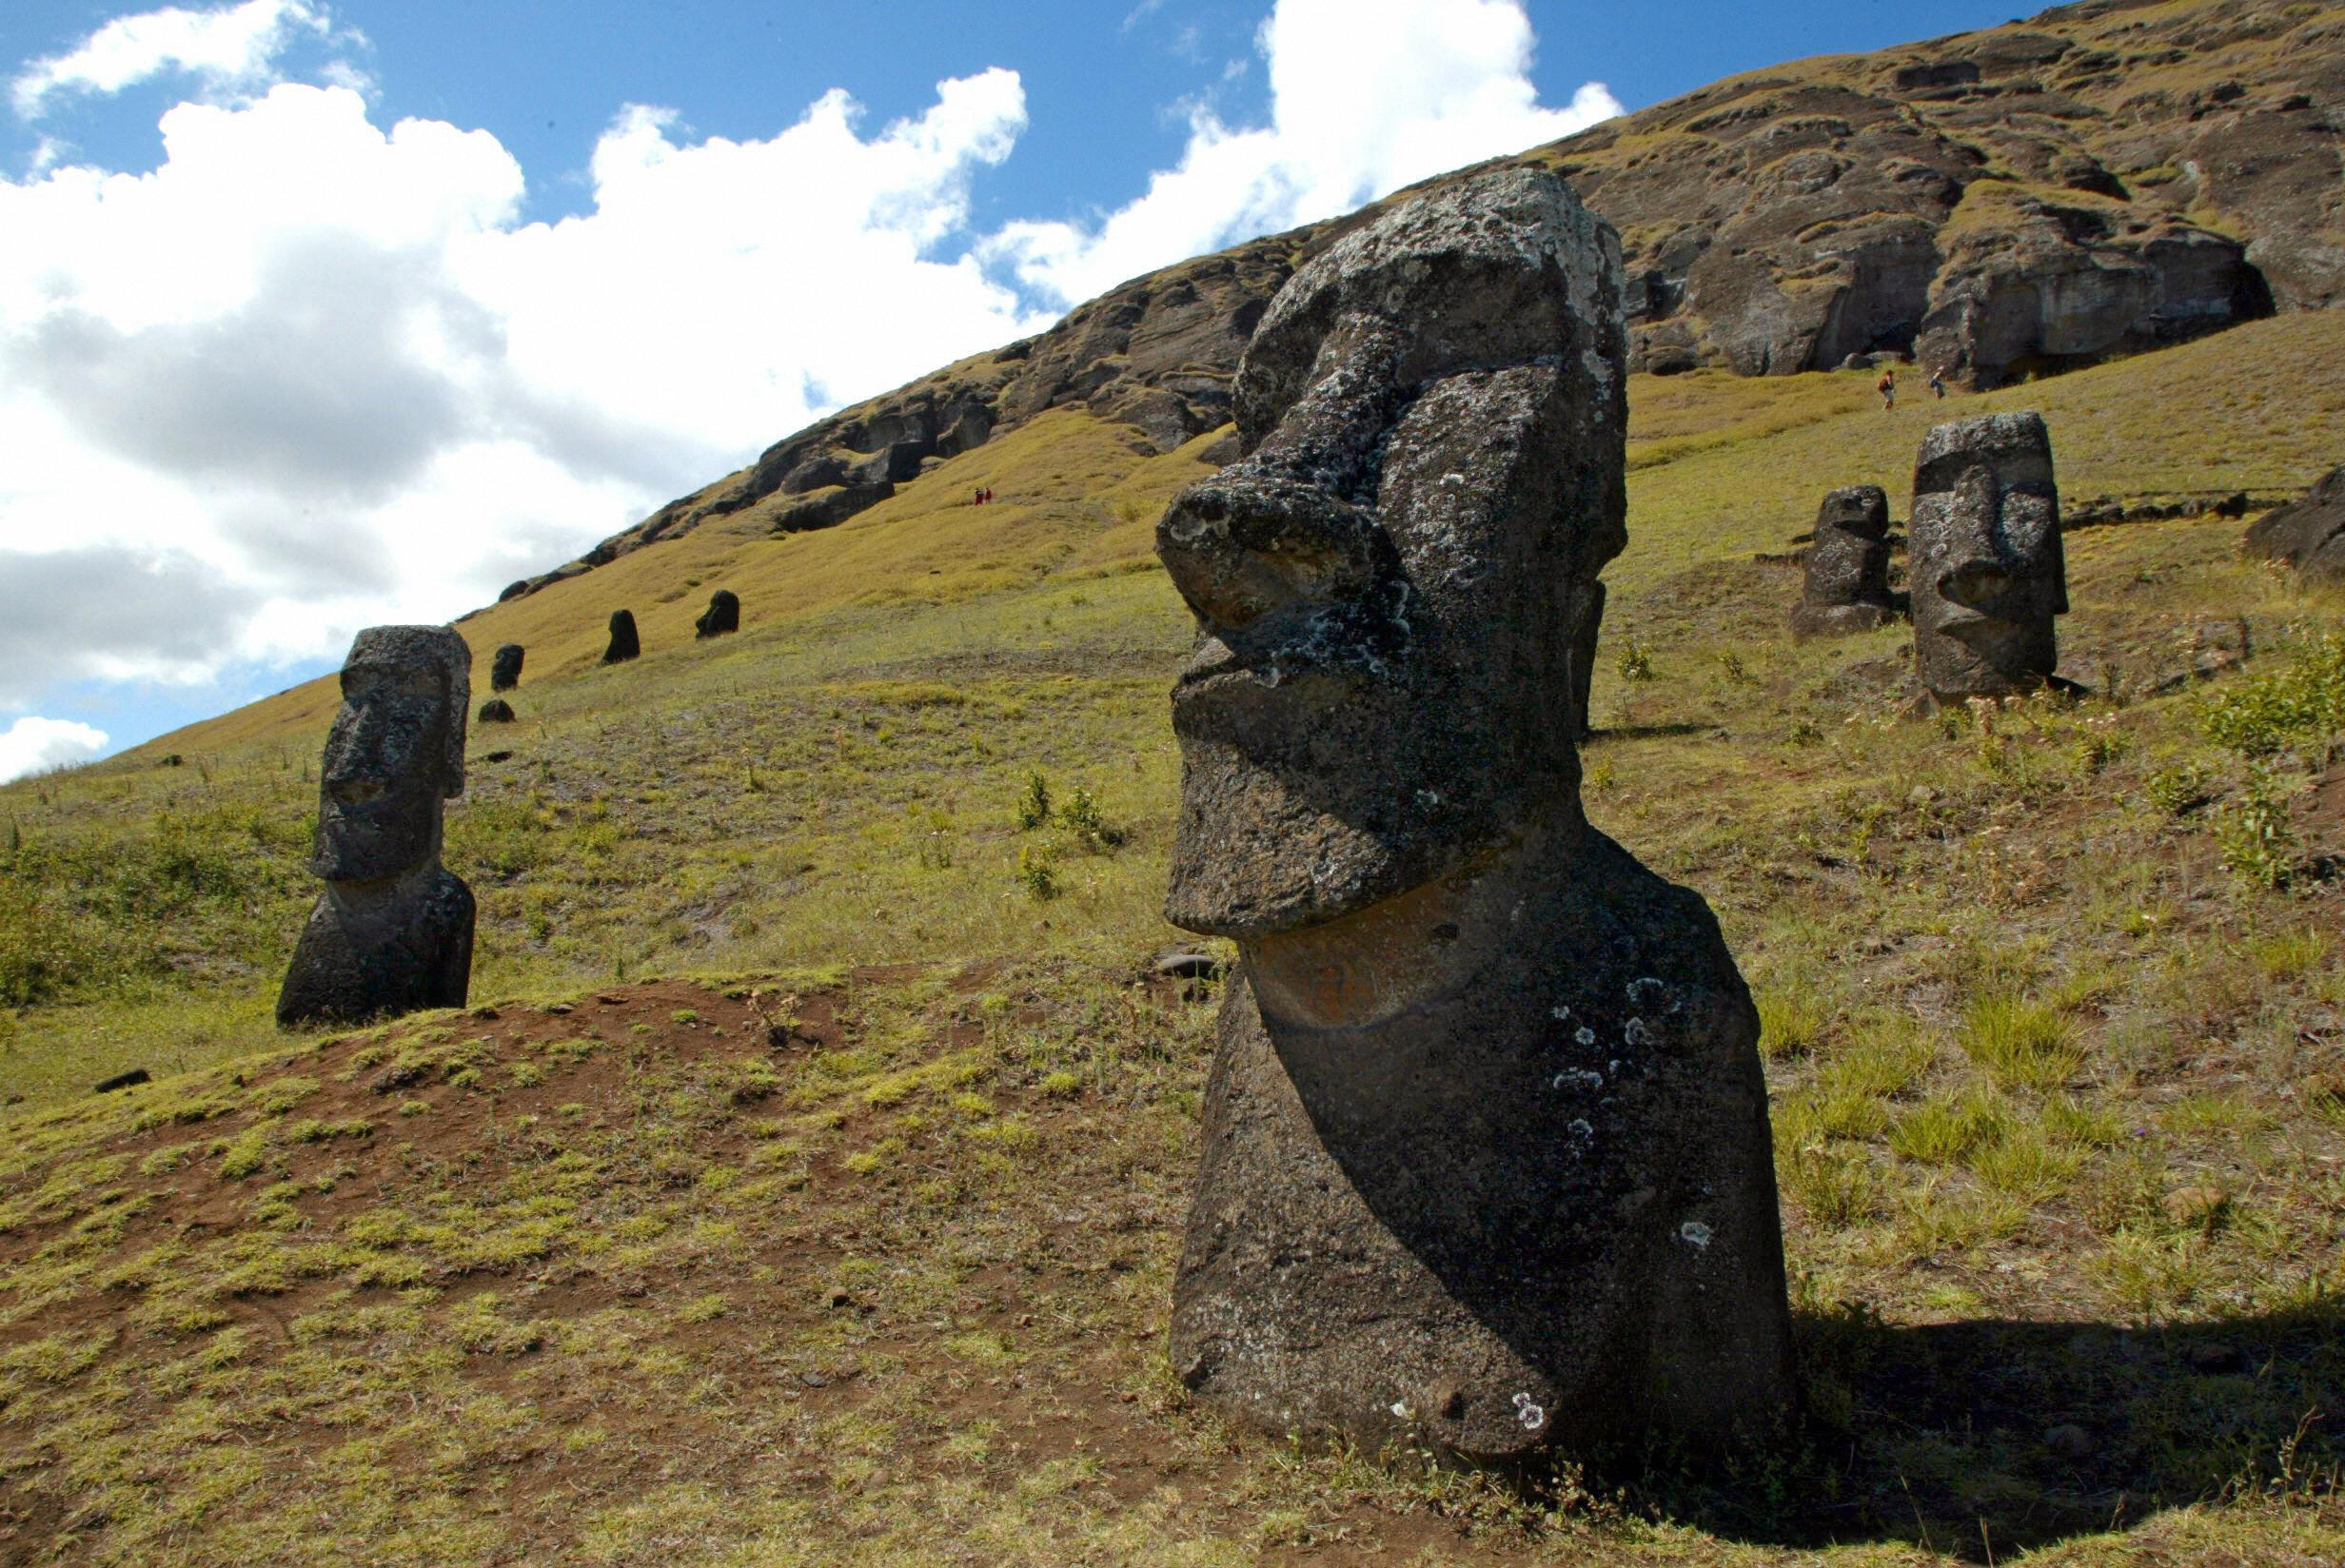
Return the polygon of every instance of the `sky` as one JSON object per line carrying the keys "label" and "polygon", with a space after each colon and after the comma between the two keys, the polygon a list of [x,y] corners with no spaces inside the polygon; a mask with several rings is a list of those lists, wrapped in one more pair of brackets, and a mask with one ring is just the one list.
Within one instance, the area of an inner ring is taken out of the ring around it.
{"label": "sky", "polygon": [[0,780],[102,755],[332,669],[360,626],[450,619],[726,471],[826,412],[1032,331],[1115,283],[1187,256],[1340,212],[1426,175],[1542,143],[1743,69],[1816,52],[1862,49],[2007,20],[1981,0],[1664,0],[1643,8],[1579,0],[867,0],[820,6],[675,0],[487,5],[422,0],[232,0],[144,10],[72,0],[5,0],[0,33]]}

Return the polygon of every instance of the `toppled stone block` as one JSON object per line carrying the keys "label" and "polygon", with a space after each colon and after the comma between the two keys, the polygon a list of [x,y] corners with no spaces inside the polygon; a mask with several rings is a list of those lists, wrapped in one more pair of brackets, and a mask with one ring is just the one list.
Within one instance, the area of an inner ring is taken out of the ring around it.
{"label": "toppled stone block", "polygon": [[2315,482],[2300,500],[2271,510],[2247,529],[2242,547],[2249,556],[2286,562],[2309,578],[2333,581],[2345,580],[2345,466],[2339,466]]}

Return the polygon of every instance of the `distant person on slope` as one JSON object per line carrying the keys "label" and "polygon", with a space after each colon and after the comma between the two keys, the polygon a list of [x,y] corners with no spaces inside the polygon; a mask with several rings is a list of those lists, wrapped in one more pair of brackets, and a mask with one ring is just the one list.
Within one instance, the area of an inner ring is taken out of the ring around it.
{"label": "distant person on slope", "polygon": [[1886,369],[1877,384],[1877,390],[1882,397],[1884,412],[1894,408],[1896,390],[1894,366]]}
{"label": "distant person on slope", "polygon": [[1947,394],[1941,369],[1932,368],[1928,384],[1937,400],[1942,401]]}

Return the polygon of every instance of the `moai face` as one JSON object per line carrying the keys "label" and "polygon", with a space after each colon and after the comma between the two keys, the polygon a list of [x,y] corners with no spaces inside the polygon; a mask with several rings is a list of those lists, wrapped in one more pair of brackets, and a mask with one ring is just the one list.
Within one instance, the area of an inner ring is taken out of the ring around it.
{"label": "moai face", "polygon": [[1178,496],[1158,525],[1157,551],[1200,624],[1200,643],[1173,692],[1173,721],[1184,757],[1182,807],[1167,914],[1182,927],[1242,937],[1309,926],[1386,899],[1467,864],[1536,817],[1578,816],[1576,679],[1597,570],[1625,544],[1618,238],[1552,175],[1509,169],[1409,204],[1338,242],[1282,288],[1248,350],[1234,391],[1244,459]]}
{"label": "moai face", "polygon": [[1934,427],[1924,439],[1918,461],[1910,534],[1912,590],[1918,670],[1923,687],[1941,698],[2009,693],[2039,688],[2052,676],[2058,659],[2054,617],[2067,610],[2058,500],[2048,436],[2040,414],[2025,412],[1970,418]]}
{"label": "moai face", "polygon": [[444,627],[372,627],[358,635],[341,674],[343,702],[329,732],[324,755],[318,824],[310,870],[327,881],[361,882],[390,878],[433,862],[440,852],[443,801],[463,792],[464,724],[469,694],[469,653],[459,635]]}

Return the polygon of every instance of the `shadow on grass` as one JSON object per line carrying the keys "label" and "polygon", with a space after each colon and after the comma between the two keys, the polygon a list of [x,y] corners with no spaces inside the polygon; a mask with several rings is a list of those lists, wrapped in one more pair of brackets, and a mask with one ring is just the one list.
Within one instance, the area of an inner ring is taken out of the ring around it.
{"label": "shadow on grass", "polygon": [[1610,726],[1591,729],[1583,744],[1592,744],[1614,740],[1669,737],[1712,733],[1718,728],[1715,723],[1676,722],[1664,724]]}
{"label": "shadow on grass", "polygon": [[2345,1503],[2345,1299],[2282,1316],[2132,1329],[2099,1323],[1982,1321],[1900,1328],[1859,1315],[1804,1318],[1797,1324],[1810,1406],[1804,1433],[1788,1443],[1733,1458],[1697,1478],[1658,1456],[1638,1491],[1666,1514],[1725,1536],[1768,1544],[1813,1547],[1857,1539],[1901,1540],[1984,1563],[2081,1534],[2119,1529],[2158,1509],[2245,1493],[2324,1497],[2329,1508]]}

